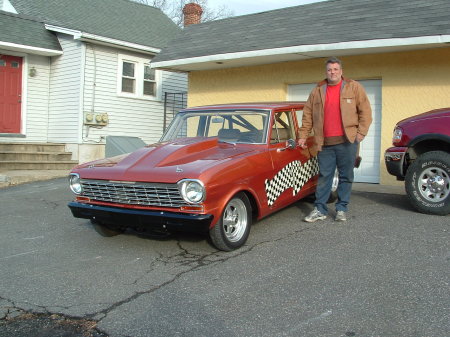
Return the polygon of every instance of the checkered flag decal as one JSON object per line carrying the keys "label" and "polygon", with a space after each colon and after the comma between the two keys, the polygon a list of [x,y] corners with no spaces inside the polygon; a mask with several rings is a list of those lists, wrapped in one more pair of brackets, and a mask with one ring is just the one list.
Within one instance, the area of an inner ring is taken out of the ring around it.
{"label": "checkered flag decal", "polygon": [[298,160],[291,162],[276,174],[272,180],[266,179],[265,184],[265,188],[269,206],[272,206],[280,195],[288,188],[292,186],[293,196],[299,193],[302,187],[313,177],[319,173],[319,169],[317,157],[313,157],[303,164]]}

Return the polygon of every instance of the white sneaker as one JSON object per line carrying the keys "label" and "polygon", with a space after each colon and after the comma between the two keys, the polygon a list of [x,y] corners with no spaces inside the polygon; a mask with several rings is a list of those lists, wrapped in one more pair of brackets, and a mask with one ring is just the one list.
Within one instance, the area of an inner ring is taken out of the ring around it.
{"label": "white sneaker", "polygon": [[335,221],[347,221],[346,214],[344,211],[337,211],[335,218]]}
{"label": "white sneaker", "polygon": [[309,222],[314,222],[319,220],[323,220],[327,218],[327,216],[319,211],[317,208],[314,208],[309,215],[304,218],[304,221]]}

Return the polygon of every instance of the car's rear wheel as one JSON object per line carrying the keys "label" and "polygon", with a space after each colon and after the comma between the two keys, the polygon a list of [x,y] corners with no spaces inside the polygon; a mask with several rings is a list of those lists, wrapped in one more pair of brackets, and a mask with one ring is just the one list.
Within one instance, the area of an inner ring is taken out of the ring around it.
{"label": "car's rear wheel", "polygon": [[229,251],[239,248],[247,241],[252,223],[252,218],[251,205],[249,200],[245,193],[241,192],[233,197],[226,205],[221,217],[217,223],[210,229],[209,233],[213,244],[220,250]]}
{"label": "car's rear wheel", "polygon": [[405,178],[405,187],[408,198],[415,209],[422,213],[440,215],[450,214],[450,154],[442,151],[432,151],[421,155],[414,161],[408,169]]}
{"label": "car's rear wheel", "polygon": [[91,223],[95,231],[99,234],[104,237],[109,237],[116,236],[122,233],[123,233],[123,231],[117,227],[108,224],[104,224],[96,220],[91,220]]}

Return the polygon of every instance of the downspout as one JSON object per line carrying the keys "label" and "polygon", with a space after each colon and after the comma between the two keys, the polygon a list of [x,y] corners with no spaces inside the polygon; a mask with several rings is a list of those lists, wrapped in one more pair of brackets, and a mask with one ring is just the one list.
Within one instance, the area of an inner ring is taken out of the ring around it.
{"label": "downspout", "polygon": [[51,111],[50,110],[52,97],[51,96],[51,90],[53,79],[53,66],[52,68],[53,62],[53,57],[55,56],[51,56],[48,58],[49,66],[49,71],[48,92],[47,106],[46,131],[46,143],[49,143],[49,137],[50,119],[50,115]]}
{"label": "downspout", "polygon": [[83,134],[84,112],[84,98],[85,80],[86,58],[86,43],[82,42],[81,43],[81,56],[80,83],[79,107],[78,126],[78,144],[81,145],[83,141]]}

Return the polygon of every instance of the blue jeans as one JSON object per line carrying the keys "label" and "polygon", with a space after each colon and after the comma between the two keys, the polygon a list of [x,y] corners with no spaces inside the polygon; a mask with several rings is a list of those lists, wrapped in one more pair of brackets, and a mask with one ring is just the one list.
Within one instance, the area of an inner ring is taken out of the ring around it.
{"label": "blue jeans", "polygon": [[330,196],[333,178],[337,167],[339,174],[339,182],[337,190],[338,198],[336,205],[336,211],[347,211],[347,207],[349,203],[354,175],[354,166],[358,144],[356,143],[345,142],[341,144],[328,146],[324,146],[318,154],[319,170],[319,176],[315,196],[316,196],[315,207],[323,214],[328,214],[327,202]]}

